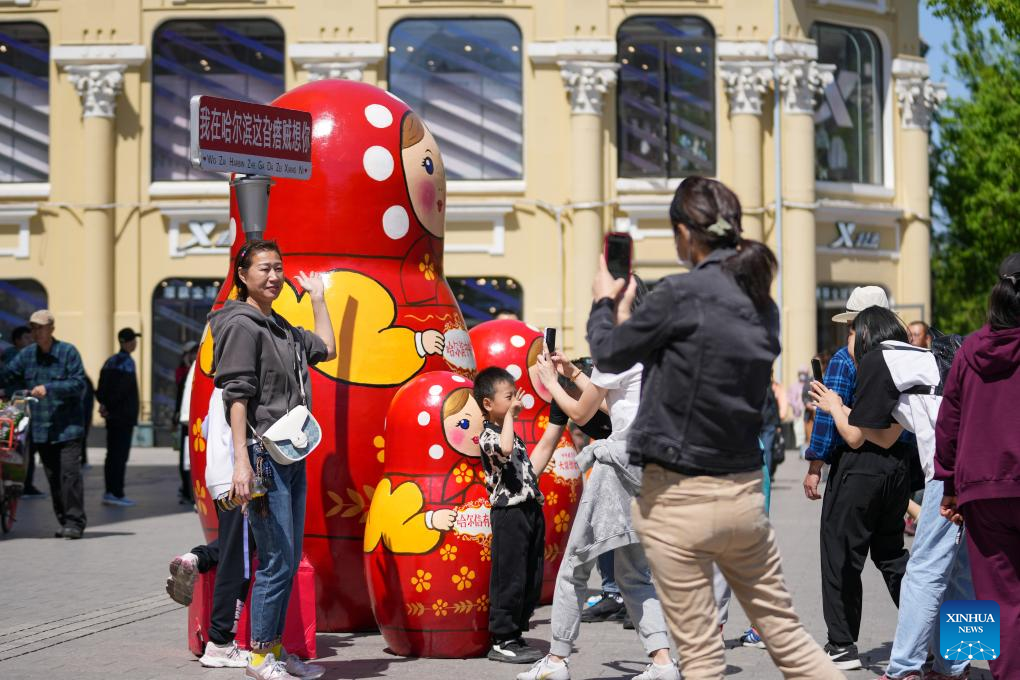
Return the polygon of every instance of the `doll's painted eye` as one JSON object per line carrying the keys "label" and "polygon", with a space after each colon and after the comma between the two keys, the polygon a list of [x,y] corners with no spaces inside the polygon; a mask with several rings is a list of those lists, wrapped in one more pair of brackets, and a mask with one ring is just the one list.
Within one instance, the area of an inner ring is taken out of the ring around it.
{"label": "doll's painted eye", "polygon": [[427,174],[432,175],[435,169],[432,159],[429,157],[427,157],[423,160],[422,165],[426,169]]}
{"label": "doll's painted eye", "polygon": [[464,430],[468,429],[470,425],[469,419],[462,419],[457,422],[456,426]]}

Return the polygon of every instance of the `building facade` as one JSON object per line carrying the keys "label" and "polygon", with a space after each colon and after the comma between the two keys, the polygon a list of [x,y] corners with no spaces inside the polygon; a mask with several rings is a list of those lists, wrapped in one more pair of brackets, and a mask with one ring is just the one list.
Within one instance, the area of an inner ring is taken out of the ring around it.
{"label": "building facade", "polygon": [[167,424],[173,409],[174,373],[184,342],[198,338],[208,309],[229,266],[228,192],[224,177],[198,171],[188,164],[188,100],[197,93],[266,102],[310,79],[358,79],[390,89],[422,114],[441,144],[449,180],[446,271],[470,323],[510,309],[537,326],[558,326],[568,352],[582,354],[591,283],[605,232],[616,229],[634,236],[636,269],[649,282],[678,270],[666,209],[681,178],[694,174],[716,177],[735,188],[744,206],[744,230],[770,244],[782,260],[775,293],[782,310],[784,352],[777,376],[789,383],[815,353],[840,342],[828,319],[856,284],[880,284],[907,321],[930,316],[928,123],[945,90],[930,81],[919,34],[916,0],[406,0],[0,0],[0,241],[0,330],[4,337],[35,308],[47,305],[57,317],[57,335],[78,345],[92,377],[115,346],[115,329],[130,325],[144,333],[138,361],[146,421]]}

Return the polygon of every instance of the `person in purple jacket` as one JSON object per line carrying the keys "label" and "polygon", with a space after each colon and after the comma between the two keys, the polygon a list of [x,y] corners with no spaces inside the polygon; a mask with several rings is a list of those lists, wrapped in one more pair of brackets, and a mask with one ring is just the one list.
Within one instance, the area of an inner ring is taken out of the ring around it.
{"label": "person in purple jacket", "polygon": [[965,527],[976,598],[995,601],[1000,605],[1000,655],[988,663],[996,680],[1020,679],[1020,497],[1020,362],[1020,252],[1008,256],[999,267],[999,279],[990,293],[988,324],[965,339],[948,374],[936,427],[935,477],[945,481],[942,515]]}

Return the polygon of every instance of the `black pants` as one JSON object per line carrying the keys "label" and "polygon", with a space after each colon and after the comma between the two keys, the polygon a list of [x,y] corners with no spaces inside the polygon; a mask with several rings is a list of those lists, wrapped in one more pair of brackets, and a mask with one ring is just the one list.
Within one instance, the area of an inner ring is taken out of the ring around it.
{"label": "black pants", "polygon": [[860,629],[863,596],[861,576],[868,554],[882,574],[894,603],[899,604],[900,586],[909,556],[903,541],[904,518],[910,493],[909,462],[906,457],[865,451],[860,452],[846,451],[832,469],[824,496],[820,530],[823,612],[827,627],[829,642],[842,646],[857,642]]}
{"label": "black pants", "polygon": [[534,501],[527,501],[520,505],[508,507],[494,507],[491,511],[492,541],[492,567],[490,585],[490,603],[489,630],[493,640],[499,642],[513,639],[529,629],[529,621],[540,600],[543,574],[544,556],[545,523],[541,505]]}
{"label": "black pants", "polygon": [[185,469],[185,456],[189,455],[186,449],[188,445],[188,431],[187,426],[180,425],[178,434],[179,444],[179,473],[181,481],[180,493],[181,501],[192,502],[193,498],[191,488],[191,482],[190,465]]}
{"label": "black pants", "polygon": [[107,453],[104,466],[104,471],[106,492],[118,498],[124,497],[124,488],[126,467],[131,447],[134,423],[108,420],[107,425]]}
{"label": "black pants", "polygon": [[[235,637],[237,620],[248,593],[251,572],[251,556],[254,552],[254,542],[246,519],[239,507],[228,511],[219,511],[219,537],[209,544],[195,547],[190,551],[198,557],[198,571],[204,573],[215,567],[217,568],[209,632],[209,639],[219,645],[229,644]],[[247,555],[245,551],[245,533],[248,534]]]}
{"label": "black pants", "polygon": [[83,530],[87,522],[84,507],[84,495],[81,468],[81,439],[76,439],[69,442],[33,444],[33,454],[38,451],[48,480],[55,515],[62,526],[76,527]]}

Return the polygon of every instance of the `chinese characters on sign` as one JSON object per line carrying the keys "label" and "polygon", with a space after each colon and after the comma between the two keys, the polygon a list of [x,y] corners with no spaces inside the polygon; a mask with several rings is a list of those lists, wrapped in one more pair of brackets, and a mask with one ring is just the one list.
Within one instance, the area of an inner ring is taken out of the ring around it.
{"label": "chinese characters on sign", "polygon": [[213,97],[203,95],[191,98],[191,158],[194,165],[208,171],[308,179],[311,173],[311,115],[306,112]]}

